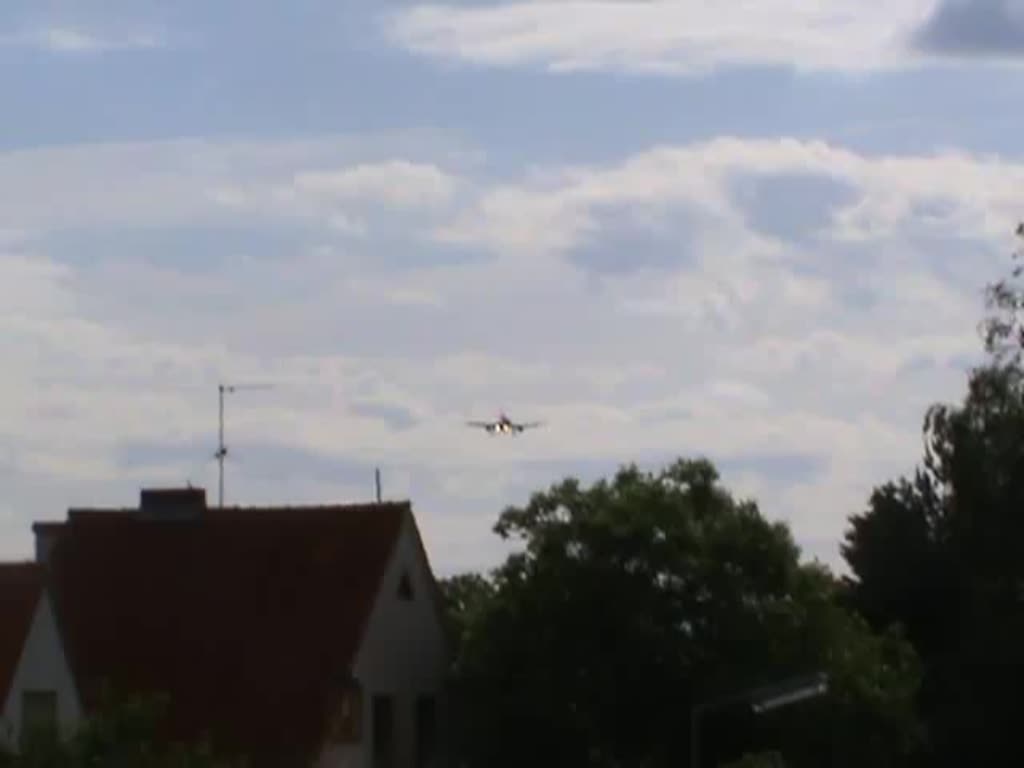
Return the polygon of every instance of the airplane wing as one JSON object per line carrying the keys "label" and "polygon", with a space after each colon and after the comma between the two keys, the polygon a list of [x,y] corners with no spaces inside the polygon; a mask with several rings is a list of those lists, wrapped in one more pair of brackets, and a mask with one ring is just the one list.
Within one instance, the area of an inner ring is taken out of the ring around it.
{"label": "airplane wing", "polygon": [[540,421],[536,421],[532,422],[527,422],[516,425],[520,428],[524,430],[538,427],[543,426],[544,422]]}
{"label": "airplane wing", "polygon": [[465,425],[472,427],[484,428],[488,428],[492,426],[492,422],[480,421],[467,421]]}

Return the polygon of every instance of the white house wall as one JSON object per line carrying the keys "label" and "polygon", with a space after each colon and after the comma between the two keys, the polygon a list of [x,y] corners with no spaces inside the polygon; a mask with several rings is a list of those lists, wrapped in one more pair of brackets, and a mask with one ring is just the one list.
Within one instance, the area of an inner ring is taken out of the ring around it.
{"label": "white house wall", "polygon": [[[390,695],[394,698],[396,758],[392,768],[413,768],[415,729],[415,703],[419,695],[433,695],[437,698],[438,716],[443,717],[443,692],[448,662],[444,633],[431,583],[432,576],[420,545],[413,518],[410,514],[405,520],[380,588],[353,671],[363,688],[362,738],[359,745],[328,750],[320,761],[321,768],[372,768],[372,701],[374,695]],[[407,570],[412,584],[413,599],[407,602],[399,598],[398,589],[403,570]]]}
{"label": "white house wall", "polygon": [[58,719],[62,732],[68,734],[81,720],[81,708],[71,672],[62,645],[54,611],[48,596],[44,595],[38,605],[14,675],[7,699],[0,714],[0,740],[12,747],[16,745],[21,726],[22,692],[26,690],[51,690],[57,692]]}

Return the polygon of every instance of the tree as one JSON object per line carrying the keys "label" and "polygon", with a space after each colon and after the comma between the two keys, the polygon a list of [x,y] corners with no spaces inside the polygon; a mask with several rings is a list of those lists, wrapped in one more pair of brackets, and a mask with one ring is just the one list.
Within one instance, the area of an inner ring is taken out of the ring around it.
{"label": "tree", "polygon": [[[1024,252],[1018,250],[1013,253],[1012,258],[1014,263],[1009,276],[990,285],[986,292],[987,306],[991,313],[983,322],[985,349],[999,362],[1019,362],[1024,345],[1024,324],[1021,320],[1020,314],[1024,307],[1024,287],[1018,282],[1024,273]],[[1018,239],[1024,242],[1024,223],[1020,223],[1015,232]]]}
{"label": "tree", "polygon": [[444,603],[449,635],[453,639],[454,653],[457,658],[464,638],[473,625],[478,614],[482,611],[493,596],[494,590],[492,583],[484,576],[474,573],[463,573],[438,581]]}
{"label": "tree", "polygon": [[902,624],[925,663],[921,706],[930,727],[935,765],[981,760],[980,749],[1000,750],[1017,741],[1019,688],[1024,684],[1024,548],[1024,374],[1016,362],[994,362],[971,373],[968,394],[960,407],[934,406],[927,414],[925,464],[912,479],[887,484],[874,492],[866,512],[852,517],[842,550],[854,576],[850,586],[855,604],[876,628]]}
{"label": "tree", "polygon": [[169,743],[161,737],[160,732],[166,711],[166,700],[161,697],[138,696],[117,698],[109,694],[104,696],[100,706],[66,739],[49,732],[29,740],[17,754],[0,755],[0,768],[164,768],[227,768],[232,764],[214,757],[206,746]]}
{"label": "tree", "polygon": [[[1024,370],[1021,366],[1024,330],[1017,313],[1024,305],[1023,290],[1008,279],[989,288],[989,304],[996,313],[985,322],[985,346],[991,358],[970,372],[966,396],[959,405],[936,404],[927,411],[924,422],[924,460],[914,476],[885,484],[871,494],[866,512],[852,516],[842,550],[853,574],[849,587],[852,602],[876,629],[902,625],[925,665],[920,705],[929,730],[930,751],[925,760],[931,765],[982,764],[1016,743],[1024,718],[1017,715],[1024,671]],[[1020,266],[1013,268],[1013,280],[1021,274]]]}
{"label": "tree", "polygon": [[525,507],[504,510],[494,530],[524,546],[490,575],[465,632],[456,670],[472,740],[465,745],[467,762],[498,767],[537,760],[564,766],[653,766],[685,764],[689,741],[688,714],[692,705],[720,695],[821,668],[833,675],[833,690],[824,703],[804,705],[766,719],[746,732],[782,745],[793,766],[820,764],[823,754],[832,766],[895,765],[913,734],[912,702],[916,683],[914,660],[908,645],[895,635],[873,636],[859,619],[838,606],[838,583],[820,566],[800,565],[798,550],[786,525],[765,521],[753,502],[737,501],[717,484],[718,474],[711,462],[681,460],[657,473],[645,473],[631,465],[585,489],[572,477],[533,496]]}

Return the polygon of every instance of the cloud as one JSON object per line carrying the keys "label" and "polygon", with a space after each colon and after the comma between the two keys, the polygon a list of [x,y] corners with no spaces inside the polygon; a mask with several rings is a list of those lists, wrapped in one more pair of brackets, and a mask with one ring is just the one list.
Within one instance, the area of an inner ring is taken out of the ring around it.
{"label": "cloud", "polygon": [[[218,222],[237,212],[268,213],[266,205],[276,200],[275,215],[294,210],[275,191],[290,184],[298,174],[311,171],[336,172],[367,167],[380,168],[405,168],[407,164],[426,162],[425,157],[450,164],[455,172],[469,163],[450,141],[426,130],[370,136],[329,136],[300,140],[263,141],[186,139],[128,143],[102,143],[10,151],[0,154],[0,230],[15,230],[28,235],[37,230],[114,227],[127,226],[131,228],[193,226]],[[99,195],[99,179],[104,181]]]}
{"label": "cloud", "polygon": [[399,405],[369,402],[357,402],[352,404],[351,409],[357,415],[367,419],[383,421],[396,431],[407,430],[417,425],[419,419],[408,409]]}
{"label": "cloud", "polygon": [[98,31],[81,27],[56,24],[40,26],[6,38],[0,38],[0,44],[37,48],[54,54],[73,55],[98,54],[112,52],[145,51],[165,48],[168,43],[163,33],[137,31],[129,32]]}
{"label": "cloud", "polygon": [[386,16],[387,31],[394,42],[416,53],[451,58],[489,66],[534,66],[557,72],[584,70],[623,70],[691,75],[731,66],[794,67],[801,70],[862,72],[911,65],[914,59],[908,41],[932,9],[933,0],[903,0],[882,4],[842,0],[824,3],[813,0],[762,0],[737,3],[706,3],[693,0],[551,0],[545,1],[513,0],[490,4],[421,4]]}
{"label": "cloud", "polygon": [[[342,455],[308,450],[300,446],[269,440],[259,441],[243,441],[229,447],[225,476],[232,475],[236,488],[241,488],[253,499],[251,487],[254,482],[272,482],[285,483],[290,487],[274,491],[280,503],[295,502],[297,497],[288,495],[304,483],[322,488],[333,486],[344,492],[356,487],[372,487],[374,466]],[[194,440],[164,442],[143,440],[131,440],[117,443],[113,449],[114,459],[122,470],[148,475],[150,484],[165,482],[180,484],[187,482],[209,483],[214,477],[216,444]]]}
{"label": "cloud", "polygon": [[1006,58],[1019,58],[1024,55],[1024,3],[1019,0],[941,0],[936,6],[933,13],[915,34],[915,42],[925,52],[948,56]]}
{"label": "cloud", "polygon": [[284,194],[288,196],[308,195],[313,197],[346,201],[355,199],[379,202],[399,207],[443,206],[451,202],[455,194],[456,180],[434,165],[395,160],[386,163],[371,165],[361,165],[332,172],[317,171],[300,173],[295,176],[291,186]]}
{"label": "cloud", "polygon": [[[303,142],[170,142],[72,147],[0,154],[0,230],[19,233],[0,241],[0,349],[7,373],[0,385],[0,468],[15,475],[0,528],[5,554],[27,546],[26,521],[59,517],[73,503],[133,503],[141,483],[193,481],[214,490],[218,382],[271,381],[275,389],[232,397],[227,408],[229,499],[254,500],[365,498],[372,494],[372,467],[382,467],[386,496],[411,495],[445,567],[498,556],[489,529],[500,509],[567,473],[612,470],[621,462],[661,463],[679,455],[711,455],[738,494],[755,496],[768,516],[792,520],[801,541],[837,540],[845,515],[862,507],[871,486],[911,467],[920,455],[919,420],[930,401],[959,397],[965,364],[979,349],[980,288],[1005,268],[1024,185],[1024,166],[1004,159],[955,152],[875,156],[816,141],[723,138],[689,144],[655,146],[603,164],[551,167],[490,177],[445,142],[335,138]],[[516,419],[544,420],[547,427],[514,439],[492,438],[463,425],[503,409]],[[274,194],[304,175],[333,182],[304,192],[310,208]],[[330,217],[341,210],[369,223],[358,238],[330,227]],[[383,179],[406,180],[408,196],[397,201]]]}
{"label": "cloud", "polygon": [[827,175],[799,174],[778,174],[761,176],[739,177],[734,180],[735,195],[749,224],[763,234],[788,240],[801,240],[827,230],[831,226],[833,214],[855,202],[857,191],[853,185]]}
{"label": "cloud", "polygon": [[598,274],[619,275],[650,269],[657,270],[674,270],[694,259],[694,245],[687,233],[687,222],[693,218],[684,207],[677,207],[664,211],[642,206],[609,207],[596,213],[594,217],[599,223],[584,240],[569,251],[568,259],[584,269],[591,270]]}
{"label": "cloud", "polygon": [[[902,272],[913,257],[927,260],[920,243],[974,237],[989,243],[1003,239],[1018,218],[1024,166],[950,152],[921,156],[865,156],[817,141],[720,139],[676,147],[658,147],[603,168],[575,167],[485,191],[476,203],[436,231],[438,240],[486,249],[513,264],[526,261],[552,279],[568,279],[555,263],[607,271],[613,264],[604,248],[614,247],[623,279],[612,289],[629,312],[651,315],[677,314],[691,323],[731,323],[730,314],[748,311],[757,301],[785,299],[772,312],[830,312],[835,291],[848,291],[854,282],[885,277],[860,267],[876,264],[885,246],[897,249],[885,269]],[[668,259],[668,253],[686,266],[654,281],[623,271],[621,264]],[[629,211],[628,225],[643,233],[623,229],[615,211]],[[609,226],[617,235],[605,241]],[[923,286],[917,276],[910,285]]]}

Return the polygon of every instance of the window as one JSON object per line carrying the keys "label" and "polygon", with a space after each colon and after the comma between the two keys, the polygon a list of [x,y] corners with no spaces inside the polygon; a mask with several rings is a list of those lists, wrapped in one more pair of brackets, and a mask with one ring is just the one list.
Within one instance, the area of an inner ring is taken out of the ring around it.
{"label": "window", "polygon": [[413,589],[411,579],[407,570],[403,570],[399,583],[398,590],[398,594],[399,598],[405,601],[411,601],[413,598]]}
{"label": "window", "polygon": [[358,742],[361,736],[362,724],[362,692],[358,683],[354,681],[348,681],[343,687],[334,706],[330,730],[330,741],[335,744],[349,744]]}
{"label": "window", "polygon": [[436,702],[433,696],[419,696],[416,701],[415,722],[416,733],[415,754],[415,764],[417,768],[428,768],[436,764],[438,743]]}
{"label": "window", "polygon": [[391,768],[394,762],[395,745],[394,740],[394,705],[392,697],[381,695],[373,696],[373,721],[372,725],[373,733],[373,762],[374,768]]}
{"label": "window", "polygon": [[23,744],[32,739],[37,737],[45,739],[53,735],[57,730],[58,719],[57,714],[57,696],[55,691],[27,690],[22,693],[21,738]]}

